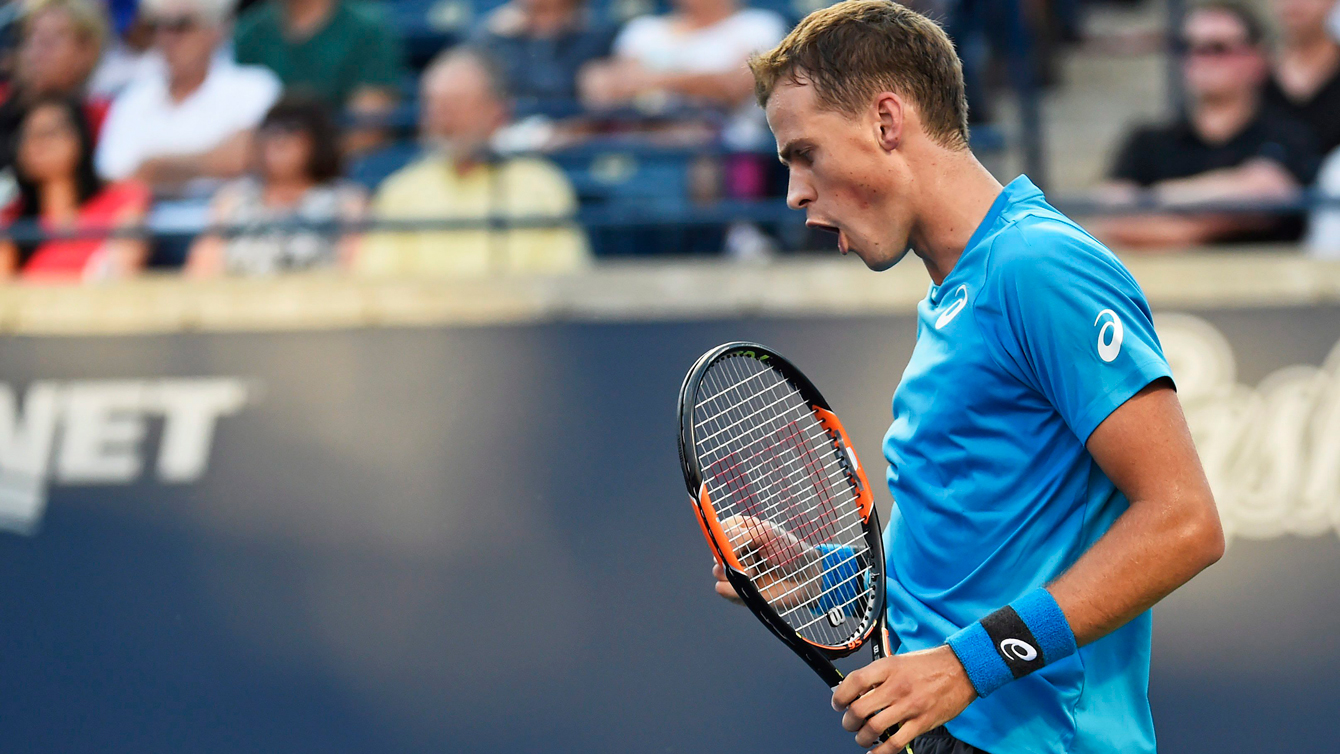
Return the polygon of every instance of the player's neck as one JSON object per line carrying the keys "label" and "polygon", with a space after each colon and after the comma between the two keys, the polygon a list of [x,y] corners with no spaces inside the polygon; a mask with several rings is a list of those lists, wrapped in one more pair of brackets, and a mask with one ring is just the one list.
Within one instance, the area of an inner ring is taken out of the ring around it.
{"label": "player's neck", "polygon": [[923,260],[934,283],[940,285],[957,263],[973,234],[984,219],[1003,187],[981,164],[970,151],[945,151],[928,163],[929,169],[918,179],[917,194],[919,198],[918,219],[910,238],[914,252]]}

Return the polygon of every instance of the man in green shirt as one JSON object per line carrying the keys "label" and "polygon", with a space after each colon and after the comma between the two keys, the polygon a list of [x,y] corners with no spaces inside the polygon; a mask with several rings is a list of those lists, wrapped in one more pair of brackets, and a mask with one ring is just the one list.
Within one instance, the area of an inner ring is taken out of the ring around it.
{"label": "man in green shirt", "polygon": [[[300,90],[325,100],[334,111],[374,116],[389,111],[396,102],[396,90],[403,73],[403,54],[398,36],[378,6],[356,0],[266,0],[243,14],[237,23],[234,44],[238,63],[263,65],[276,73],[288,90]],[[364,133],[360,143],[346,145],[354,148],[367,145],[368,135]]]}

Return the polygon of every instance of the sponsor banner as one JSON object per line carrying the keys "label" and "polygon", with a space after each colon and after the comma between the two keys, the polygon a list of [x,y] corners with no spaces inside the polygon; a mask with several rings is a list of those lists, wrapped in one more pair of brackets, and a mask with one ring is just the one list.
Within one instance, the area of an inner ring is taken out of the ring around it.
{"label": "sponsor banner", "polygon": [[[792,357],[834,404],[876,479],[891,395],[914,344],[912,316],[784,318],[301,332],[0,339],[0,604],[1,751],[10,752],[420,752],[508,750],[558,752],[843,751],[853,746],[827,706],[828,690],[747,614],[712,595],[709,554],[694,523],[675,453],[674,400],[684,372],[702,350],[729,339],[758,340]],[[1157,322],[1232,542],[1225,560],[1156,610],[1152,692],[1162,751],[1302,750],[1340,735],[1333,679],[1340,668],[1340,477],[1340,307],[1160,311]],[[1123,326],[1114,315],[1085,320],[1098,348],[1119,349]],[[887,511],[889,494],[877,484],[878,504]]]}
{"label": "sponsor banner", "polygon": [[1183,314],[1159,315],[1156,324],[1172,366],[1186,414],[1229,536],[1268,538],[1288,534],[1311,536],[1327,533],[1340,535],[1340,340],[1330,346],[1320,363],[1270,364],[1271,371],[1253,385],[1243,384],[1238,377],[1239,364],[1245,359],[1259,362],[1269,351],[1237,349],[1225,334],[1204,318]]}
{"label": "sponsor banner", "polygon": [[[0,383],[0,527],[23,533],[33,533],[44,511],[47,484],[78,485],[126,484],[148,471],[164,484],[190,484],[205,474],[216,424],[221,417],[237,413],[247,401],[248,385],[239,378],[197,378],[193,379],[137,380],[36,381],[28,385],[20,397],[12,384]],[[148,457],[142,443],[150,420],[162,419],[162,437],[154,457]]]}

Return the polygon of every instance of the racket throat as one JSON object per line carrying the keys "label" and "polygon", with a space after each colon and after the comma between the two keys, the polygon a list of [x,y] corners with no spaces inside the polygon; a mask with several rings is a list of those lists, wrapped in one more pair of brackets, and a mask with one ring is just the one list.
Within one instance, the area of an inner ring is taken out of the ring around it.
{"label": "racket throat", "polygon": [[803,658],[810,666],[830,688],[834,688],[842,682],[844,676],[835,666],[832,662],[812,651],[801,652]]}

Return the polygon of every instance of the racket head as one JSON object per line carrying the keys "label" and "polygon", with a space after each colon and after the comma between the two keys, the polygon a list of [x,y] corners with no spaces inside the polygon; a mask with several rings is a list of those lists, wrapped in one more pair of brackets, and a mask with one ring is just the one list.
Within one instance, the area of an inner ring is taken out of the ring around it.
{"label": "racket head", "polygon": [[865,472],[840,421],[816,387],[798,368],[775,351],[756,343],[731,342],[702,354],[687,374],[679,395],[680,455],[686,485],[704,535],[742,601],[776,634],[832,684],[838,676],[830,661],[851,654],[883,631],[884,563],[878,519]]}

